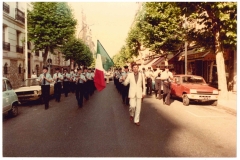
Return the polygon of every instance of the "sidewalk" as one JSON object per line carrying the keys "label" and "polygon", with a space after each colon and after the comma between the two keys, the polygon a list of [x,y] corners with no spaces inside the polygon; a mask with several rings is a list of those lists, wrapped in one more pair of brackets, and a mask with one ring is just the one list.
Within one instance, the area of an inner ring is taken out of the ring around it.
{"label": "sidewalk", "polygon": [[237,92],[228,92],[228,97],[227,99],[223,99],[219,98],[218,101],[218,107],[219,107],[230,110],[231,111],[235,113],[237,112]]}

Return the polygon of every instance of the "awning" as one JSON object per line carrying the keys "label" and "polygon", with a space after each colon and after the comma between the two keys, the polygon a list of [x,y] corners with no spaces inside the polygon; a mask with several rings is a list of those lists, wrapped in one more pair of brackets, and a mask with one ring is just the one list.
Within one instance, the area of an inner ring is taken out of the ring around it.
{"label": "awning", "polygon": [[157,58],[159,59],[155,61],[152,65],[153,66],[157,66],[160,62],[164,60],[164,57],[159,57],[161,58]]}
{"label": "awning", "polygon": [[146,65],[152,61],[154,59],[147,59],[149,60],[145,60],[143,64],[144,65]]}
{"label": "awning", "polygon": [[[216,56],[212,53],[210,51],[198,52],[194,49],[187,51],[187,59],[190,60],[201,60],[205,61],[203,60],[207,61],[216,60]],[[184,51],[182,52],[181,52],[179,57],[179,61],[184,60],[185,55],[185,51]]]}
{"label": "awning", "polygon": [[159,58],[153,58],[155,59],[151,59],[151,61],[147,64],[142,66],[146,68],[150,67],[155,68],[151,66],[153,65],[152,64],[156,62]]}

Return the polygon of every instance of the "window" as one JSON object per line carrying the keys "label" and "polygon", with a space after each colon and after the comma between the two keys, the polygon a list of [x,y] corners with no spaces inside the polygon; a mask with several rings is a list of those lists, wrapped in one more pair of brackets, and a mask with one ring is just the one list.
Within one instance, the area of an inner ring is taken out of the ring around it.
{"label": "window", "polygon": [[10,80],[6,80],[7,90],[12,90],[12,86],[10,82],[8,81]]}
{"label": "window", "polygon": [[3,92],[6,91],[6,87],[5,80],[2,80]]}
{"label": "window", "polygon": [[10,9],[8,4],[4,2],[3,3],[3,11],[7,13],[10,13]]}
{"label": "window", "polygon": [[7,27],[3,26],[3,34],[2,37],[4,43],[5,41],[5,32],[6,28]]}
{"label": "window", "polygon": [[9,64],[5,63],[4,68],[4,74],[8,74],[8,65]]}
{"label": "window", "polygon": [[29,42],[27,42],[27,47],[30,51],[31,49],[31,43]]}
{"label": "window", "polygon": [[20,63],[18,68],[19,70],[19,74],[21,74],[21,70],[22,70],[21,64]]}

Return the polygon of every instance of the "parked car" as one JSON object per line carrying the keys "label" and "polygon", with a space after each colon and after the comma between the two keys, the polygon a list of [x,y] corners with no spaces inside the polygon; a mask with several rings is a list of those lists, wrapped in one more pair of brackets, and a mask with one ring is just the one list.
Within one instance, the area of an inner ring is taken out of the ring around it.
{"label": "parked car", "polygon": [[2,98],[3,102],[3,112],[4,114],[7,113],[12,116],[13,116],[13,117],[18,115],[18,105],[19,103],[18,98],[12,87],[11,83],[10,82],[7,78],[3,77],[2,84],[2,88],[3,94]]}
{"label": "parked car", "polygon": [[171,84],[171,96],[174,96],[182,98],[183,104],[184,105],[189,105],[190,101],[190,100],[201,101],[207,101],[211,102],[211,105],[217,106],[218,95],[219,95],[218,89],[211,87],[206,83],[203,77],[194,75],[174,75],[174,80]]}
{"label": "parked car", "polygon": [[[20,88],[16,89],[15,88],[16,95],[17,93],[18,98],[21,103],[29,101],[40,100],[40,101],[42,100],[41,93],[42,95],[40,83],[38,80],[38,78],[29,78],[25,80]],[[54,93],[54,82],[50,83],[50,95],[51,97]]]}

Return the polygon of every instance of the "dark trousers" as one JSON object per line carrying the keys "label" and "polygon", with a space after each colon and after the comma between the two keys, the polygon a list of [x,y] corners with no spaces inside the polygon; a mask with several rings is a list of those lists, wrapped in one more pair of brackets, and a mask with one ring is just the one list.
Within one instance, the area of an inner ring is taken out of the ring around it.
{"label": "dark trousers", "polygon": [[125,86],[123,84],[122,89],[122,99],[123,103],[128,105],[129,103],[128,92],[129,94],[129,85]]}
{"label": "dark trousers", "polygon": [[69,81],[63,81],[63,90],[66,98],[68,96],[69,88]]}
{"label": "dark trousers", "polygon": [[89,95],[93,95],[94,91],[94,81],[93,80],[89,80]]}
{"label": "dark trousers", "polygon": [[42,95],[41,94],[44,103],[45,105],[45,109],[48,109],[49,107],[49,103],[50,89],[50,85],[41,85]]}
{"label": "dark trousers", "polygon": [[54,84],[54,93],[56,101],[60,101],[61,95],[61,91],[62,87],[61,82],[58,82]]}
{"label": "dark trousers", "polygon": [[83,94],[85,99],[88,100],[89,100],[89,96],[88,85],[89,84],[88,81],[84,83],[83,84]]}
{"label": "dark trousers", "polygon": [[75,87],[75,82],[70,82],[69,87],[70,85],[70,90],[73,94],[74,93],[76,88]]}
{"label": "dark trousers", "polygon": [[151,78],[147,78],[147,91],[146,89],[147,94],[151,95],[152,93],[152,79]]}
{"label": "dark trousers", "polygon": [[83,106],[83,100],[84,88],[84,84],[83,83],[79,83],[75,85],[76,87],[75,93],[77,101],[78,101],[78,106],[81,107]]}
{"label": "dark trousers", "polygon": [[168,104],[166,105],[170,105],[170,95],[171,90],[170,86],[171,88],[171,83],[169,82],[163,82],[163,103]]}
{"label": "dark trousers", "polygon": [[161,79],[155,79],[155,90],[154,90],[156,98],[159,99],[163,98],[162,97],[162,91],[161,93],[162,84]]}

